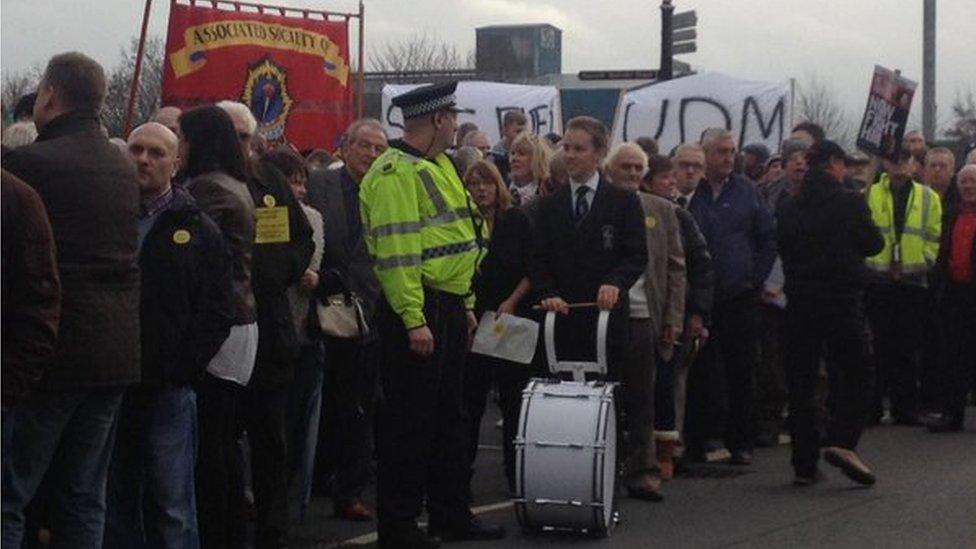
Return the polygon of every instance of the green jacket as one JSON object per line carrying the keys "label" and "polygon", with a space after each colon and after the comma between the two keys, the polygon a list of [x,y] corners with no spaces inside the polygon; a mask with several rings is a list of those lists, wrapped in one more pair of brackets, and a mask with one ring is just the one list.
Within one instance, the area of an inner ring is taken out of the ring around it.
{"label": "green jacket", "polygon": [[360,185],[361,210],[367,247],[374,262],[374,269],[388,303],[402,319],[405,327],[411,329],[425,325],[423,287],[463,296],[469,309],[475,305],[471,287],[472,279],[483,255],[482,246],[487,236],[487,229],[449,157],[444,152],[429,160],[403,142],[393,142],[386,152],[375,161]]}

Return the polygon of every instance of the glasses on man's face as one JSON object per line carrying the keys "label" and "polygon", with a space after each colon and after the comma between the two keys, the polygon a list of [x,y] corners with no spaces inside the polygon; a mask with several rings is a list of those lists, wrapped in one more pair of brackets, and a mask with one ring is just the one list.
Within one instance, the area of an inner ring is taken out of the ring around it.
{"label": "glasses on man's face", "polygon": [[387,146],[386,144],[372,144],[364,140],[359,140],[353,143],[354,146],[364,152],[372,153],[378,156],[384,152]]}

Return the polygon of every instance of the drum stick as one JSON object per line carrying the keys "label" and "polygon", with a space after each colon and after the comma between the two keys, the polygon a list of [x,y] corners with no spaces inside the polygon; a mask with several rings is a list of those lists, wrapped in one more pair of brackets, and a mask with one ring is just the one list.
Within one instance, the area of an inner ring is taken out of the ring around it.
{"label": "drum stick", "polygon": [[[597,302],[588,302],[586,303],[579,303],[567,304],[568,308],[573,309],[580,308],[597,307]],[[533,310],[542,310],[542,306],[537,304],[533,306]]]}

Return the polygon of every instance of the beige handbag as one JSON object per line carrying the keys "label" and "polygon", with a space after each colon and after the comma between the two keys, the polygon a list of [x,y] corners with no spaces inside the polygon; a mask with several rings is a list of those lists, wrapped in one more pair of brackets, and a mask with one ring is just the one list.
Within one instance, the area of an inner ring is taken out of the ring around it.
{"label": "beige handbag", "polygon": [[361,300],[355,293],[341,294],[329,295],[325,303],[316,301],[316,311],[321,331],[327,335],[338,338],[360,338],[369,336],[369,329],[366,323]]}

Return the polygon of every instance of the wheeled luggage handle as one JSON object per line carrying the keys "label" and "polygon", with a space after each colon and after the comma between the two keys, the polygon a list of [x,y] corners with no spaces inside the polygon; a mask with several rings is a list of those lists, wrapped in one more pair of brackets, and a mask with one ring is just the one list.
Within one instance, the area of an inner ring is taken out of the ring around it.
{"label": "wheeled luggage handle", "polygon": [[607,334],[610,311],[600,310],[597,323],[596,362],[565,361],[561,363],[557,358],[555,346],[555,325],[556,313],[551,311],[546,314],[544,330],[546,351],[550,371],[554,374],[561,372],[572,372],[574,381],[583,382],[587,372],[606,375],[607,371]]}

